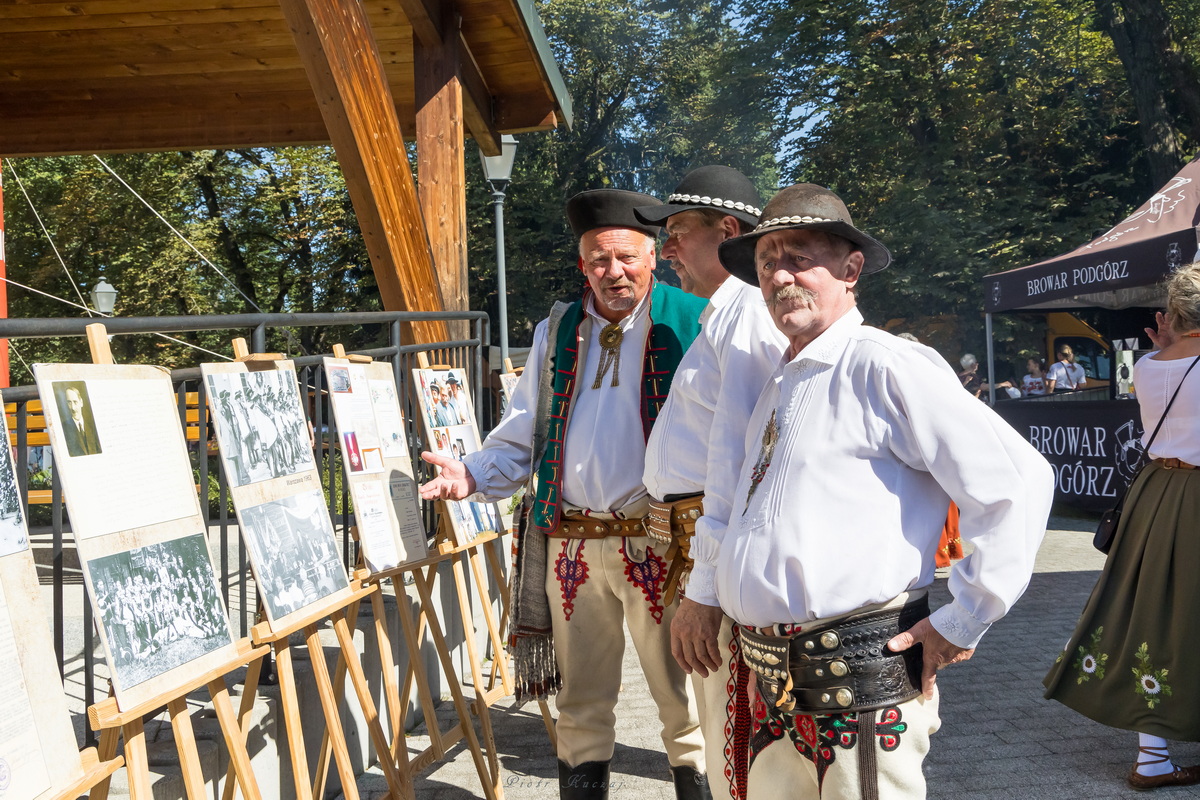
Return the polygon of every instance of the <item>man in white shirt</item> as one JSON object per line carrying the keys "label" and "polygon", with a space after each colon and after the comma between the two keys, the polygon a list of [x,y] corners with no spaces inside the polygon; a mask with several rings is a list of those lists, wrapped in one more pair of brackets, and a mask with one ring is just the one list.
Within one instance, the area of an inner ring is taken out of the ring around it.
{"label": "man in white shirt", "polygon": [[[954,373],[935,351],[863,325],[854,294],[860,277],[885,268],[892,258],[884,246],[855,227],[842,200],[825,188],[804,183],[783,190],[767,204],[756,232],[722,244],[720,258],[732,275],[759,286],[776,323],[790,345],[750,415],[744,462],[722,482],[709,480],[708,491],[723,491],[727,517],[702,516],[691,551],[696,562],[672,631],[686,669],[715,668],[719,661],[716,640],[722,611],[734,619],[758,695],[752,712],[739,718],[732,737],[749,740],[746,797],[914,798],[926,793],[921,764],[939,724],[936,669],[968,659],[987,628],[1006,613],[1028,584],[1053,497],[1053,474],[1044,459],[991,410],[962,391]],[[926,589],[934,577],[934,555],[951,499],[961,508],[960,528],[976,549],[948,577],[953,601],[929,614]]]}
{"label": "man in white shirt", "polygon": [[[704,166],[687,174],[663,204],[636,209],[638,218],[649,224],[663,224],[668,235],[661,256],[671,261],[685,291],[711,300],[701,317],[702,330],[681,361],[665,405],[648,440],[644,482],[653,501],[646,530],[672,553],[666,600],[672,601],[676,585],[685,585],[692,533],[703,502],[708,513],[715,513],[703,495],[708,474],[724,480],[728,464],[742,461],[745,422],[787,343],[768,312],[759,290],[731,277],[719,261],[718,246],[724,241],[754,230],[762,201],[752,183],[737,170],[723,166]],[[729,617],[724,617],[719,636],[720,666],[711,672],[702,667],[692,674],[704,736],[711,791],[716,798],[736,799],[734,745],[725,735],[733,715],[736,694],[731,690],[731,668],[741,660]],[[739,425],[713,425],[718,406],[731,418],[744,421]]]}
{"label": "man in white shirt", "polygon": [[616,190],[596,190],[578,194],[567,203],[567,215],[580,242],[578,267],[589,284],[582,297],[569,305],[557,303],[549,319],[538,325],[527,365],[504,416],[479,450],[458,461],[423,452],[422,457],[441,468],[440,477],[420,488],[424,499],[506,499],[535,473],[537,477],[522,506],[527,517],[517,538],[511,621],[518,702],[556,693],[560,797],[564,800],[601,800],[607,796],[609,768],[615,745],[614,710],[620,688],[625,624],[634,642],[645,679],[663,724],[662,736],[678,800],[705,800],[707,793],[702,733],[686,675],[671,655],[670,622],[676,607],[663,601],[666,575],[665,549],[647,538],[642,523],[650,503],[642,482],[646,440],[662,408],[681,357],[698,334],[703,300],[654,281],[656,226],[636,219],[632,209],[658,202],[647,195]]}

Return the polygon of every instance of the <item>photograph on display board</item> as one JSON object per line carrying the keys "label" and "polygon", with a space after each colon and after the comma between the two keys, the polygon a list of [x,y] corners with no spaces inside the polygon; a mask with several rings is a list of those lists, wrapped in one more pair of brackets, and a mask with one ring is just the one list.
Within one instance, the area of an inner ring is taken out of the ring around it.
{"label": "photograph on display board", "polygon": [[[75,540],[83,541],[118,532],[139,529],[199,515],[200,505],[179,414],[178,399],[168,372],[158,367],[139,365],[37,364],[33,367],[54,455],[54,470],[63,487]],[[132,542],[120,550],[153,540]],[[102,547],[98,552],[111,553],[113,548]]]}
{"label": "photograph on display board", "polygon": [[254,372],[211,373],[206,375],[210,412],[218,428],[221,454],[229,484],[239,486],[269,480],[315,468],[308,431],[296,385],[296,374],[290,370],[266,370]]}
{"label": "photograph on display board", "polygon": [[12,448],[8,446],[6,419],[0,430],[5,440],[0,450],[0,557],[24,550],[28,547],[28,538],[23,514],[19,487],[17,482],[12,454]]}
{"label": "photograph on display board", "polygon": [[413,370],[418,377],[423,414],[433,427],[448,427],[465,424],[474,420],[474,413],[469,393],[466,387],[466,371],[459,368],[450,369],[427,369]]}
{"label": "photograph on display board", "polygon": [[91,559],[87,562],[94,608],[105,631],[110,663],[119,683],[128,689],[234,642],[203,533],[196,534]]}
{"label": "photograph on display board", "polygon": [[[413,371],[415,384],[420,387],[422,416],[426,427],[426,439],[432,451],[440,455],[458,460],[480,449],[480,439],[470,404],[464,369],[445,370],[418,369]],[[445,501],[452,529],[458,544],[466,543],[484,531],[501,531],[498,506],[492,502],[477,503],[464,501]],[[466,421],[457,424],[443,425],[444,420],[461,418]],[[454,388],[442,390],[448,386]]]}
{"label": "photograph on display board", "polygon": [[272,622],[350,586],[347,575],[339,557],[337,544],[322,491],[309,491],[239,510],[243,537],[249,546],[254,573],[260,594]]}
{"label": "photograph on display board", "polygon": [[60,418],[63,422],[62,431],[66,444],[67,456],[72,457],[99,455],[102,451],[86,381],[56,381],[52,383],[53,394]]}

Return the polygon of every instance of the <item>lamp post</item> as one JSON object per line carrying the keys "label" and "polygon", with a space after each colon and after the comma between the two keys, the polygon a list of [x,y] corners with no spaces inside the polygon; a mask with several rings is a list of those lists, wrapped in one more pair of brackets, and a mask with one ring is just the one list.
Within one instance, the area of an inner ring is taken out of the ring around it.
{"label": "lamp post", "polygon": [[110,315],[113,310],[118,292],[114,287],[107,283],[102,275],[97,283],[90,292],[93,308],[101,314],[106,315]]}
{"label": "lamp post", "polygon": [[501,363],[502,368],[508,357],[508,330],[505,261],[503,206],[507,186],[510,182],[517,144],[515,137],[505,134],[501,140],[501,155],[489,157],[480,152],[480,157],[485,177],[491,189],[495,215],[499,329],[500,333]]}

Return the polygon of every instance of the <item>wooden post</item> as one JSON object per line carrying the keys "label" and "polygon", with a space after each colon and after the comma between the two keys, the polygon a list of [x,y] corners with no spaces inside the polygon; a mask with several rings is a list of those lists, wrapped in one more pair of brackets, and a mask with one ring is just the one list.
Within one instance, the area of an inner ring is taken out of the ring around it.
{"label": "wooden post", "polygon": [[[413,43],[416,119],[417,168],[420,208],[427,223],[427,230],[445,308],[451,310],[469,310],[467,259],[463,88],[459,76],[460,55],[459,18],[448,1],[435,8],[443,13],[441,42],[427,45],[414,32]],[[468,322],[448,323],[451,336],[456,339],[467,338]]]}
{"label": "wooden post", "polygon": [[[361,0],[279,0],[316,97],[343,173],[372,262],[385,310],[438,311],[445,308],[396,111],[373,32]],[[418,343],[445,341],[448,329],[443,321],[411,323],[411,334]]]}
{"label": "wooden post", "polygon": [[106,328],[103,323],[92,323],[85,328],[88,343],[93,363],[98,364],[110,364],[114,363]]}

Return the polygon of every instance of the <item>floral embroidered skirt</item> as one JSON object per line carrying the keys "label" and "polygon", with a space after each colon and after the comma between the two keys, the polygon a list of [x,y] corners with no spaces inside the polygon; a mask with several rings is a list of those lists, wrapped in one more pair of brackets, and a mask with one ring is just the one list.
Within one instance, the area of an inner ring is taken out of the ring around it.
{"label": "floral embroidered skirt", "polygon": [[1200,742],[1200,586],[1200,470],[1167,469],[1154,462],[1143,470],[1129,490],[1124,511],[1108,559],[1067,647],[1044,680],[1045,695],[1103,724],[1177,740]]}

